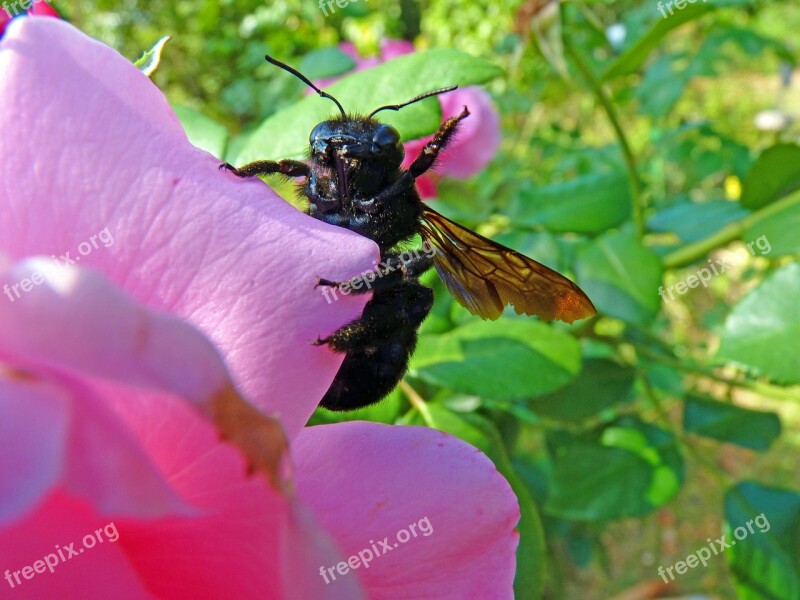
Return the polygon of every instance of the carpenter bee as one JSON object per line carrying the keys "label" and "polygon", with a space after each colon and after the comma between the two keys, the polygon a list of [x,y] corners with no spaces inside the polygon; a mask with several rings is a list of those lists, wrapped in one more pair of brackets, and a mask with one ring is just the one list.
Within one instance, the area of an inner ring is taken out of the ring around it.
{"label": "carpenter bee", "polygon": [[[329,410],[351,410],[378,402],[396,386],[404,374],[417,342],[417,331],[433,305],[433,291],[417,281],[420,275],[434,266],[448,289],[459,303],[482,319],[497,319],[509,303],[518,314],[535,315],[544,320],[562,320],[570,323],[596,314],[594,306],[584,292],[567,278],[537,262],[453,222],[421,201],[414,180],[430,169],[456,133],[459,123],[470,115],[466,106],[458,116],[445,120],[407,171],[401,168],[404,151],[398,130],[374,117],[383,110],[397,110],[428,97],[452,91],[456,86],[430,91],[401,104],[381,106],[366,116],[347,114],[337,99],[320,89],[293,68],[266,55],[266,61],[290,73],[337,106],[339,115],[318,124],[310,133],[308,162],[259,160],[237,168],[227,163],[220,166],[243,178],[273,173],[304,179],[299,190],[309,202],[308,214],[329,224],[344,227],[374,240],[380,248],[381,264],[371,277],[360,276],[344,283],[320,279],[318,286],[348,285],[354,293],[373,293],[361,316],[325,338],[314,342],[346,355],[335,378],[320,404]],[[420,233],[426,252],[398,253],[395,246]]]}

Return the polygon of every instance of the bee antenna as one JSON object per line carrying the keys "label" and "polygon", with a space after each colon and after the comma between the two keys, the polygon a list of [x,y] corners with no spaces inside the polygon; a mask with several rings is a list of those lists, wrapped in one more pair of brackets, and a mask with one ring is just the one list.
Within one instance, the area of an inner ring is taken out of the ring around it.
{"label": "bee antenna", "polygon": [[417,96],[405,103],[393,105],[388,105],[378,108],[368,115],[370,118],[382,110],[392,110],[397,111],[404,107],[429,97],[435,96],[455,90],[459,87],[455,85],[447,87],[427,92]]}
{"label": "bee antenna", "polygon": [[338,108],[343,118],[347,117],[341,103],[336,98],[320,89],[315,85],[306,77],[298,71],[290,66],[273,58],[269,55],[265,55],[265,60],[274,65],[288,72],[296,77],[310,87],[322,97],[332,100]]}

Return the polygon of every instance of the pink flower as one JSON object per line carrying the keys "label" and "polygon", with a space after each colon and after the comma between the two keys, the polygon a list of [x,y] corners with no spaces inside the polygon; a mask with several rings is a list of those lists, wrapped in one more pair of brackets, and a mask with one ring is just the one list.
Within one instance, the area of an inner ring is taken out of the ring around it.
{"label": "pink flower", "polygon": [[56,10],[49,5],[49,0],[34,0],[30,9],[27,10],[20,8],[19,3],[7,2],[0,6],[0,36],[2,36],[8,23],[12,18],[26,14],[30,15],[47,16],[61,18]]}
{"label": "pink flower", "polygon": [[[437,182],[442,177],[451,177],[457,179],[468,179],[486,167],[498,150],[500,142],[500,117],[488,94],[481,87],[469,86],[440,96],[443,120],[456,116],[467,106],[471,116],[461,123],[457,136],[440,156],[434,169],[417,179],[417,188],[423,198],[437,197]],[[409,41],[386,38],[382,43],[380,57],[362,57],[351,42],[342,42],[338,47],[357,63],[352,73],[367,69],[402,55],[415,52],[413,44]],[[408,168],[432,136],[404,142],[405,155],[404,168]],[[316,82],[319,87],[326,87],[340,78],[335,77]]]}
{"label": "pink flower", "polygon": [[[359,314],[368,298],[354,295],[329,305],[314,287],[318,276],[342,279],[369,268],[379,256],[372,241],[311,219],[289,207],[259,181],[242,181],[218,170],[216,159],[190,145],[161,92],[122,56],[60,21],[32,17],[12,22],[0,45],[0,125],[5,141],[0,151],[0,371],[0,589],[8,585],[19,598],[343,598],[511,598],[519,512],[511,489],[487,458],[468,444],[434,430],[357,422],[302,429],[336,372],[343,357],[310,344]],[[425,519],[432,530],[342,575],[351,557]],[[285,440],[276,421],[265,415],[277,415],[288,439],[294,474],[285,471]],[[274,483],[244,473],[248,462]]]}

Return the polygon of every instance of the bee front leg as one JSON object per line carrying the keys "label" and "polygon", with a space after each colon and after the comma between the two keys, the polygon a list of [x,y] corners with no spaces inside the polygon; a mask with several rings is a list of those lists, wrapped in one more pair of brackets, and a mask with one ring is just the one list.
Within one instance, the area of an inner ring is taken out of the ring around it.
{"label": "bee front leg", "polygon": [[414,185],[415,180],[431,168],[435,163],[440,153],[451,141],[460,121],[466,118],[470,114],[466,106],[459,116],[448,119],[442,124],[432,139],[425,146],[420,154],[406,171],[401,174],[394,183],[375,196],[373,202],[375,206],[380,206],[404,193]]}
{"label": "bee front leg", "polygon": [[264,160],[254,161],[237,168],[228,163],[224,163],[219,166],[220,170],[227,170],[231,172],[235,175],[242,178],[251,177],[259,175],[280,174],[290,177],[306,177],[310,175],[310,168],[307,164],[300,161],[285,159],[287,160],[276,161]]}
{"label": "bee front leg", "polygon": [[439,154],[451,141],[457,129],[459,122],[469,116],[468,108],[465,106],[462,112],[456,117],[449,118],[443,123],[435,134],[432,140],[427,143],[420,154],[414,161],[408,169],[408,173],[415,179],[423,174],[433,166]]}

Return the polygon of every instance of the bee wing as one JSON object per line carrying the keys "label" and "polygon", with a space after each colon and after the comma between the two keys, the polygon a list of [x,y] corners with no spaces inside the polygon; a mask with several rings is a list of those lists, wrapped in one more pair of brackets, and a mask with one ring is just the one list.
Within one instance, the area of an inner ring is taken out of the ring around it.
{"label": "bee wing", "polygon": [[498,319],[507,304],[513,305],[517,314],[535,315],[544,320],[561,320],[569,323],[595,315],[596,311],[591,301],[577,285],[555,271],[525,256],[457,224],[425,205],[420,229],[422,237],[435,251],[434,266],[453,297],[472,313],[484,319]]}

